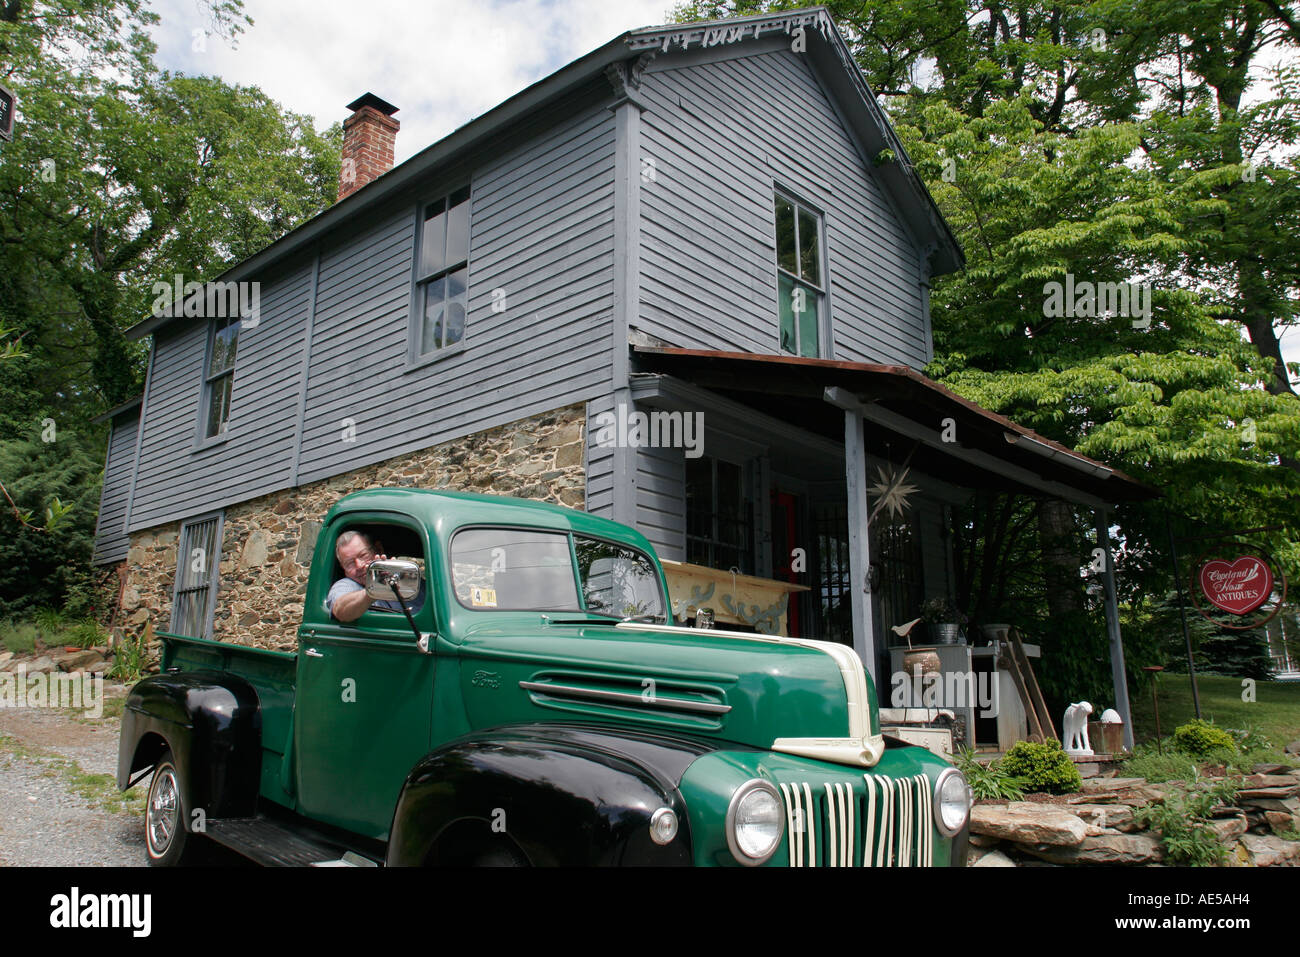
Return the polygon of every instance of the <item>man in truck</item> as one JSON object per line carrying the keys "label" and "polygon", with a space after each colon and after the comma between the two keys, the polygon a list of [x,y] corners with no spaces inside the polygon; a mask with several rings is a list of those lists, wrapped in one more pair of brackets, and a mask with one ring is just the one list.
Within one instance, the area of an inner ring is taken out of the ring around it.
{"label": "man in truck", "polygon": [[[402,609],[396,600],[379,600],[371,598],[365,590],[366,571],[373,560],[387,560],[387,555],[376,554],[371,539],[363,532],[351,530],[342,533],[336,544],[336,556],[345,576],[334,583],[328,592],[325,604],[331,615],[340,622],[353,622],[370,608],[401,613]],[[421,582],[420,591],[411,603],[412,614],[419,610],[424,600],[424,584]]]}

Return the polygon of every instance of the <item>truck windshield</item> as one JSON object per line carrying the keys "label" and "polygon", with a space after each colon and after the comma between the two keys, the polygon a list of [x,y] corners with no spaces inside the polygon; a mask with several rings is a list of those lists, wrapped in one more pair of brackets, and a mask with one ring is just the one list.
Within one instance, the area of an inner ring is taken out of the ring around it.
{"label": "truck windshield", "polygon": [[[589,612],[619,618],[648,618],[666,620],[658,576],[651,558],[635,549],[601,540],[574,535],[572,553],[569,534],[518,529],[480,528],[462,530],[454,536],[451,547],[453,585],[457,599],[466,607],[478,610],[527,610]],[[573,558],[576,556],[581,585],[574,578]]]}

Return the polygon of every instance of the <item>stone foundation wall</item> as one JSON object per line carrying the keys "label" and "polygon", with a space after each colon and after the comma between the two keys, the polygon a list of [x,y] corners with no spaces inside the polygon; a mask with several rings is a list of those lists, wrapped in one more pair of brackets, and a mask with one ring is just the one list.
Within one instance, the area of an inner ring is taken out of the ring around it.
{"label": "stone foundation wall", "polygon": [[[585,504],[584,444],[585,408],[579,404],[404,455],[348,473],[231,506],[225,509],[213,638],[275,650],[294,650],[315,539],[326,511],[341,497],[360,489],[395,486],[472,491],[517,496],[582,508]],[[181,523],[177,522],[133,533],[126,563],[128,578],[118,619],[127,635],[140,635],[150,621],[155,632],[169,630]]]}

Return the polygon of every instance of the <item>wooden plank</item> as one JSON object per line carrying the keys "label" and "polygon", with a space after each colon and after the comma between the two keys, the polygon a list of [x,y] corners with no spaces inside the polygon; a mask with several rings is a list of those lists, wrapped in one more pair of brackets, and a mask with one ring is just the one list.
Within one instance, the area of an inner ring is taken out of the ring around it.
{"label": "wooden plank", "polygon": [[1020,698],[1023,703],[1032,742],[1041,743],[1046,740],[1035,706],[1028,690],[1025,678],[1012,651],[1008,647],[996,661],[996,668],[1010,674]]}
{"label": "wooden plank", "polygon": [[1008,633],[1008,638],[1014,659],[1017,663],[1022,674],[1029,693],[1033,708],[1037,713],[1040,726],[1051,738],[1058,738],[1055,726],[1032,667],[1025,652],[1023,644],[1017,629],[1013,626]]}

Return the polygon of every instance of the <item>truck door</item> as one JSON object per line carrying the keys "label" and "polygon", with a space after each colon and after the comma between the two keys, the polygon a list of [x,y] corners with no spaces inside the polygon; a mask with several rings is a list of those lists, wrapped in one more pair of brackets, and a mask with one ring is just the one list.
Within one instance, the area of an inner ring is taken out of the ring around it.
{"label": "truck door", "polygon": [[[296,777],[299,812],[313,819],[381,840],[387,840],[394,809],[406,775],[430,747],[435,657],[421,651],[403,612],[373,607],[349,624],[334,619],[322,606],[329,584],[345,577],[335,557],[335,544],[342,533],[351,529],[370,536],[375,554],[427,561],[427,541],[419,529],[388,516],[371,520],[360,514],[323,532],[314,561],[333,566],[328,576],[315,568],[307,601],[322,604],[305,610],[299,641],[295,722]],[[412,605],[417,626],[423,632],[434,633],[434,607],[426,564],[426,586]]]}

